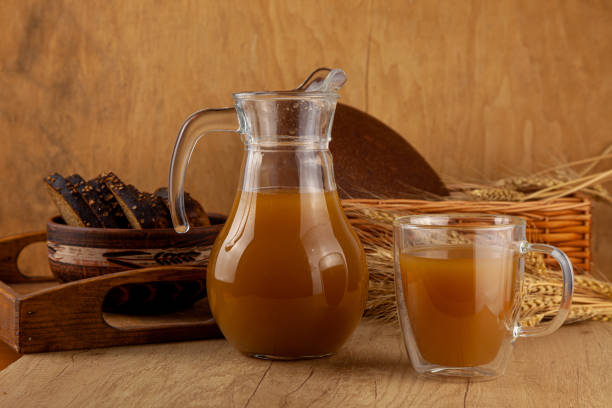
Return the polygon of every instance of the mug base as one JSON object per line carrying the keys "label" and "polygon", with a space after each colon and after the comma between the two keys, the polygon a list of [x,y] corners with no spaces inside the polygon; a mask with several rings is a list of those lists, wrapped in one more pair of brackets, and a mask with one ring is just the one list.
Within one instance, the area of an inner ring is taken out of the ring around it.
{"label": "mug base", "polygon": [[504,374],[497,371],[481,367],[443,367],[436,366],[417,371],[420,376],[441,380],[455,380],[486,381],[494,380]]}

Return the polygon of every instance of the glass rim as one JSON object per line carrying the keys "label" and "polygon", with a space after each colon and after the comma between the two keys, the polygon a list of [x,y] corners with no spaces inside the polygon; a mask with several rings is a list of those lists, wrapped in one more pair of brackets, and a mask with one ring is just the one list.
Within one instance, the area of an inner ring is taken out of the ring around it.
{"label": "glass rim", "polygon": [[[400,227],[416,229],[484,229],[482,230],[522,227],[526,226],[526,221],[524,218],[517,216],[502,214],[472,213],[432,213],[430,214],[416,214],[399,217],[394,219],[393,224],[394,227]],[[414,222],[415,219],[420,220],[424,220],[429,218],[431,219],[448,220],[454,219],[467,220],[474,220],[475,223],[482,222],[477,225],[447,224],[423,223],[418,223]],[[492,221],[492,223],[486,223],[481,221],[486,220]]]}
{"label": "glass rim", "polygon": [[233,93],[232,95],[235,100],[272,100],[279,99],[277,100],[296,99],[333,99],[337,100],[339,98],[339,94],[334,91],[327,92],[295,90],[291,90],[287,91],[257,91]]}

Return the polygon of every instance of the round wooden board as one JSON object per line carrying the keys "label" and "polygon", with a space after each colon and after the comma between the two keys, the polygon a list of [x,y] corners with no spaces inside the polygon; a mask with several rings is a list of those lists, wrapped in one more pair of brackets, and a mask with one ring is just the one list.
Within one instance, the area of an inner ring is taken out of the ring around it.
{"label": "round wooden board", "polygon": [[448,195],[448,191],[440,178],[433,169],[417,151],[394,130],[369,114],[344,104],[338,104],[335,114],[330,147],[334,160],[335,178],[341,198],[421,198]]}

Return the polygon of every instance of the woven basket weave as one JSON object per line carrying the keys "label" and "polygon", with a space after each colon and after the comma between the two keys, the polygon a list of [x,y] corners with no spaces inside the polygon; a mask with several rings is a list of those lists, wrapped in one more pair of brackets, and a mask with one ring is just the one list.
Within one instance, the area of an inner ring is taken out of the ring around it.
{"label": "woven basket weave", "polygon": [[[350,199],[341,201],[352,225],[358,229],[364,226],[363,220],[353,215],[364,209],[380,210],[395,215],[439,213],[478,213],[501,214],[520,216],[526,219],[528,239],[533,242],[551,244],[563,250],[570,258],[574,266],[588,272],[590,268],[591,254],[590,248],[591,234],[591,201],[584,197],[577,196],[545,201],[508,202],[504,201],[433,201],[398,199],[379,200],[375,199]],[[546,259],[546,262],[555,265],[554,259]]]}

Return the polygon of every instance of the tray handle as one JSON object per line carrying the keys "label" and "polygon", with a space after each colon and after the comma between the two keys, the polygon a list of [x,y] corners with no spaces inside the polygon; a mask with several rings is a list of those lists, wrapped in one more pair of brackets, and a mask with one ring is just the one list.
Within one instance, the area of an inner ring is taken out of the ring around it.
{"label": "tray handle", "polygon": [[21,326],[20,352],[25,353],[114,346],[123,345],[191,340],[209,338],[218,338],[222,336],[212,317],[197,321],[164,323],[160,327],[140,326],[121,328],[111,325],[103,318],[102,305],[106,294],[114,287],[126,284],[171,281],[197,280],[204,278],[206,269],[201,267],[173,266],[157,267],[121,272],[70,282],[36,292],[22,297],[20,306]]}
{"label": "tray handle", "polygon": [[46,277],[42,276],[32,277],[26,276],[19,270],[18,263],[18,257],[22,250],[29,245],[38,242],[43,242],[47,240],[47,235],[45,231],[39,231],[6,237],[0,239],[0,280],[7,283],[16,283],[38,281],[46,281],[53,280],[52,276]]}

